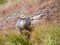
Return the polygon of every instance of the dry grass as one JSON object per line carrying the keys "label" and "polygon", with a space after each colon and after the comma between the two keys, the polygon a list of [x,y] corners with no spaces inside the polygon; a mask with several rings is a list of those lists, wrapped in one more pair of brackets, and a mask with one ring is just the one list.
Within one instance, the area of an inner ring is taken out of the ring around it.
{"label": "dry grass", "polygon": [[[32,33],[31,33],[31,39],[29,41],[25,39],[26,37],[22,35],[20,35],[19,31],[16,30],[3,30],[2,31],[0,30],[0,45],[60,45],[60,26],[57,25],[51,25],[51,24],[43,24],[43,25],[41,25],[34,27],[34,30],[32,31]],[[14,0],[12,1],[12,0],[10,0],[11,2],[18,3],[19,2],[19,4],[22,3],[26,6],[27,5],[28,6],[28,5],[30,3],[30,4],[34,4],[39,2],[40,4],[41,0],[27,0],[27,1],[25,1],[25,3],[24,3],[24,0],[19,0],[18,2],[17,0]],[[1,2],[2,0],[0,1],[1,3],[0,4],[4,4],[5,2]],[[19,1],[20,1],[20,2]],[[43,2],[43,1],[42,2]]]}
{"label": "dry grass", "polygon": [[[5,30],[5,31],[0,31],[0,45],[30,45],[29,41],[28,41],[24,38],[24,36],[20,35],[19,33],[14,31],[14,32],[7,31]],[[6,31],[6,32],[5,32]]]}
{"label": "dry grass", "polygon": [[49,24],[44,24],[46,25],[42,25],[35,27],[34,31],[33,31],[31,36],[31,40],[33,43],[33,45],[59,45],[60,43],[59,44],[60,40],[60,32],[59,34],[60,30],[60,26],[56,26],[58,25],[54,26]]}
{"label": "dry grass", "polygon": [[0,5],[7,3],[7,0],[0,0]]}
{"label": "dry grass", "polygon": [[25,39],[25,37],[24,36],[19,34],[18,32],[14,31],[10,32],[12,31],[5,31],[7,32],[3,31],[0,31],[0,45],[59,45],[60,43],[60,26],[55,25],[55,26],[49,24],[46,24],[38,26],[35,27],[33,32],[31,34],[31,39],[29,41]]}

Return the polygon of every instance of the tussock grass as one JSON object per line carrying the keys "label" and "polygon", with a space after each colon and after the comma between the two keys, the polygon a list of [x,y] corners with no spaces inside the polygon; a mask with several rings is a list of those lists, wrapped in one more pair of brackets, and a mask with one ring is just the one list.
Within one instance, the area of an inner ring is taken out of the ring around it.
{"label": "tussock grass", "polygon": [[59,45],[60,43],[60,26],[55,25],[55,26],[49,24],[45,24],[43,25],[37,26],[34,28],[34,32],[32,32],[31,39],[31,40],[33,43],[33,45]]}
{"label": "tussock grass", "polygon": [[24,36],[19,34],[16,32],[8,32],[10,31],[5,32],[5,33],[0,31],[0,45],[60,45],[60,26],[56,25],[44,24],[45,25],[35,26],[33,31],[32,31],[31,35],[30,39],[31,38],[28,42],[27,38],[26,40]]}
{"label": "tussock grass", "polygon": [[0,33],[0,45],[30,45],[29,41],[28,41],[25,39],[24,38],[22,35],[11,33],[6,34],[8,33]]}
{"label": "tussock grass", "polygon": [[7,0],[0,0],[0,5],[2,5],[8,2]]}

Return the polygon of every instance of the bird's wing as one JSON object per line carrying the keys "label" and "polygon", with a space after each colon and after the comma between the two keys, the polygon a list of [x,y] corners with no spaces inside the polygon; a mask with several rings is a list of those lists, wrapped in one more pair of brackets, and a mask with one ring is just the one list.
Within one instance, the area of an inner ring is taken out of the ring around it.
{"label": "bird's wing", "polygon": [[41,20],[33,20],[32,22],[31,20],[31,24],[35,24]]}
{"label": "bird's wing", "polygon": [[35,20],[39,20],[44,16],[46,15],[43,14],[39,14],[41,15],[36,15],[31,17],[30,19],[31,21]]}

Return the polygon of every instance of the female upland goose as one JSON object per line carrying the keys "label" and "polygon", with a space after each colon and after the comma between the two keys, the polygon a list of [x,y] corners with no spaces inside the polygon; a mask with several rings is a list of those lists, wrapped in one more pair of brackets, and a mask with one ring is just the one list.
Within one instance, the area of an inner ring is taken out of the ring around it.
{"label": "female upland goose", "polygon": [[25,29],[29,30],[28,29],[31,23],[30,18],[26,18],[26,16],[25,15],[21,15],[16,24],[16,28],[17,27],[21,30],[25,28]]}
{"label": "female upland goose", "polygon": [[41,15],[37,15],[30,18],[26,18],[26,16],[25,15],[21,15],[16,24],[16,25],[20,30],[24,29],[24,28],[28,30],[31,24],[32,24],[38,20],[40,20],[44,15],[42,13]]}

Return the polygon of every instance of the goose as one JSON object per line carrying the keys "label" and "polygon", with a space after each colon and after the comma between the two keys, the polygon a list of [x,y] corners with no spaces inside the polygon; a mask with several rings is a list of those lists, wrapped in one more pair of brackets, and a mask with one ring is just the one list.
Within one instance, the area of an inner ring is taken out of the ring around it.
{"label": "goose", "polygon": [[20,30],[20,31],[25,28],[25,29],[29,30],[27,29],[29,28],[31,24],[33,24],[41,19],[44,15],[44,14],[37,15],[32,17],[28,17],[28,18],[23,14],[21,15],[20,16],[20,17],[16,23],[16,28],[17,26]]}

